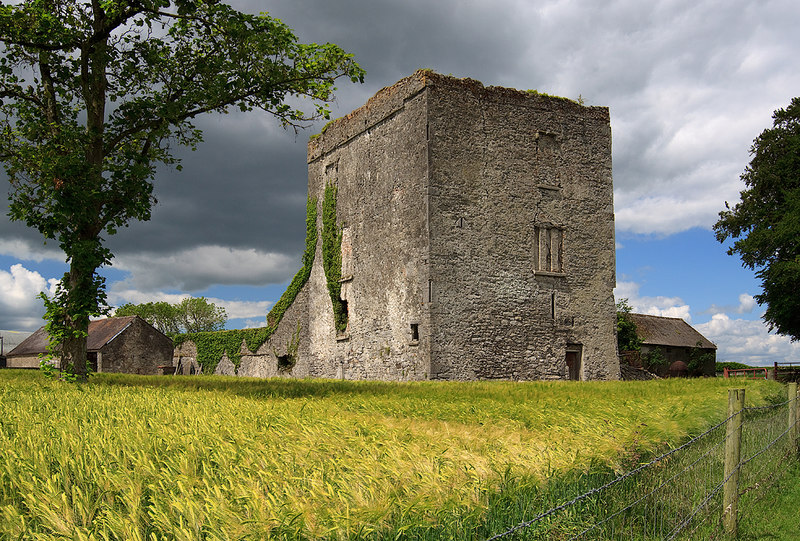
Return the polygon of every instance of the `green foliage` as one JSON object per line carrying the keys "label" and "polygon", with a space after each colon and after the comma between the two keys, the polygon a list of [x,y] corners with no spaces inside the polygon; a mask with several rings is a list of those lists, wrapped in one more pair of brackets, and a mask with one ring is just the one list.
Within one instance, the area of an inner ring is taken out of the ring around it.
{"label": "green foliage", "polygon": [[[67,256],[70,269],[55,300],[64,310],[56,324],[69,329],[70,337],[61,347],[67,360],[84,355],[88,317],[105,309],[104,285],[96,270],[111,262],[112,256],[102,238],[133,221],[149,219],[154,201],[153,179],[159,164],[180,166],[172,151],[179,145],[197,149],[203,134],[193,123],[196,116],[213,112],[262,110],[295,129],[318,117],[328,118],[336,79],[343,77],[354,82],[363,81],[364,72],[342,48],[332,44],[301,44],[285,24],[266,15],[244,14],[221,2],[185,0],[108,0],[100,2],[27,0],[13,5],[0,5],[0,156],[11,183],[9,216],[38,230],[46,240],[55,240]],[[300,103],[299,97],[311,100],[310,113],[290,104]],[[85,378],[79,361],[75,368],[80,380]]]}
{"label": "green foliage", "polygon": [[524,92],[533,96],[540,96],[563,101],[583,105],[583,98],[581,97],[577,100],[572,99],[560,96],[548,94],[534,89],[529,89]]}
{"label": "green foliage", "polygon": [[629,315],[632,309],[628,303],[628,299],[622,299],[616,304],[617,310],[617,321],[616,325],[618,346],[618,352],[631,351],[640,351],[641,347],[642,341],[638,334],[636,326],[632,319]]}
{"label": "green foliage", "polygon": [[189,333],[218,331],[223,329],[227,320],[227,315],[224,308],[218,307],[208,301],[203,297],[195,298],[191,296],[182,300],[176,307],[180,323],[185,332]]}
{"label": "green foliage", "polygon": [[727,204],[714,228],[718,240],[737,239],[728,250],[729,255],[738,254],[744,266],[755,271],[760,280],[763,292],[755,297],[759,304],[768,306],[763,317],[769,327],[796,340],[800,338],[800,300],[795,293],[800,286],[800,97],[795,97],[787,108],[775,111],[773,115],[773,127],[765,130],[755,139],[750,151],[752,158],[741,177],[747,188],[740,193],[741,201],[732,207]]}
{"label": "green foliage", "polygon": [[716,361],[716,372],[723,372],[726,367],[730,370],[735,369],[743,369],[756,368],[756,367],[741,363],[735,362],[722,362]]}
{"label": "green foliage", "polygon": [[[88,358],[86,343],[88,332],[89,318],[105,315],[108,311],[95,304],[95,299],[89,299],[89,292],[78,290],[69,291],[63,287],[64,280],[57,285],[53,298],[49,297],[43,292],[38,295],[45,307],[45,330],[48,335],[47,354],[40,359],[40,368],[46,376],[55,377],[54,360],[59,359],[59,379],[72,382],[86,379],[89,372],[87,368]],[[102,287],[104,278],[94,275],[92,291],[96,292],[98,298],[105,302],[105,294]],[[65,282],[69,277],[69,273],[65,277]]]}
{"label": "green foliage", "polygon": [[127,303],[115,309],[114,315],[118,317],[129,316],[139,316],[163,333],[168,335],[172,335],[181,332],[177,306],[163,301],[138,304]]}
{"label": "green foliage", "polygon": [[646,368],[650,368],[657,369],[666,367],[668,362],[665,356],[661,347],[655,347],[644,357],[644,363]]}
{"label": "green foliage", "polygon": [[695,376],[702,375],[703,369],[711,360],[715,358],[715,353],[703,350],[701,346],[701,342],[698,341],[695,347],[692,348],[689,353],[689,357],[687,365],[689,375]]}
{"label": "green foliage", "polygon": [[[288,308],[292,305],[297,296],[309,278],[315,257],[317,241],[317,199],[309,197],[306,206],[306,239],[301,268],[296,274],[287,289],[267,315],[267,327],[254,329],[232,330],[175,335],[173,341],[176,347],[187,341],[192,341],[197,349],[197,360],[206,374],[213,374],[225,351],[238,371],[241,360],[240,350],[243,341],[252,352],[257,351],[274,333]],[[296,340],[299,345],[299,326]]]}
{"label": "green foliage", "polygon": [[227,320],[227,315],[224,308],[218,307],[203,297],[195,298],[189,297],[176,304],[171,304],[163,301],[154,303],[150,302],[136,305],[129,303],[121,306],[115,310],[115,316],[139,316],[165,334],[172,335],[180,333],[209,332],[222,330]]}
{"label": "green foliage", "polygon": [[322,244],[323,266],[334,315],[334,322],[337,332],[343,332],[347,329],[348,320],[347,303],[341,299],[341,281],[342,258],[341,254],[342,228],[337,222],[337,216],[336,209],[338,188],[333,184],[326,184],[323,202],[323,215]]}
{"label": "green foliage", "polygon": [[308,197],[306,208],[306,235],[304,252],[301,259],[302,265],[301,269],[296,273],[287,289],[266,316],[268,327],[276,327],[282,318],[285,312],[293,303],[296,297],[310,276],[316,252],[317,238],[317,199]]}

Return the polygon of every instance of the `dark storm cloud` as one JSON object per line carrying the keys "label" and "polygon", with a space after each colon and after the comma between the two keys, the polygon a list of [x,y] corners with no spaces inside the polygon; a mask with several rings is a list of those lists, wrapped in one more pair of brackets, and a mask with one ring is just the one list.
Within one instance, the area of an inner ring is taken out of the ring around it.
{"label": "dark storm cloud", "polygon": [[[614,174],[618,229],[666,234],[695,226],[709,227],[725,200],[735,199],[740,188],[738,176],[746,163],[749,143],[768,123],[773,109],[786,105],[800,83],[794,67],[797,50],[795,31],[799,18],[795,0],[781,0],[767,3],[674,1],[657,3],[626,0],[607,2],[506,1],[352,0],[241,0],[232,4],[248,12],[267,11],[293,28],[301,41],[335,42],[353,55],[368,72],[365,85],[340,80],[333,116],[340,116],[363,104],[373,93],[422,67],[491,84],[538,90],[610,107],[614,145]],[[306,141],[322,124],[297,134],[283,130],[266,114],[207,116],[198,121],[206,139],[196,152],[176,151],[183,159],[183,172],[162,168],[155,181],[158,204],[149,223],[133,223],[110,241],[119,267],[133,272],[132,284],[147,289],[185,286],[195,288],[235,280],[250,284],[282,282],[291,277],[303,247],[306,180]],[[0,220],[1,242],[40,246],[39,235],[17,224],[9,224],[4,212]],[[219,261],[221,247],[248,254],[248,267],[234,273]],[[182,253],[193,263],[189,266],[175,262]]]}
{"label": "dark storm cloud", "polygon": [[116,254],[122,255],[145,251],[153,253],[170,253],[200,245],[220,245],[234,248],[296,254],[302,251],[307,180],[305,143],[309,133],[298,134],[265,124],[273,119],[249,118],[239,113],[221,117],[208,117],[197,123],[205,132],[205,140],[195,152],[181,151],[183,171],[161,168],[155,183],[155,195],[158,201],[150,222],[133,224],[128,228],[121,230],[111,244]]}

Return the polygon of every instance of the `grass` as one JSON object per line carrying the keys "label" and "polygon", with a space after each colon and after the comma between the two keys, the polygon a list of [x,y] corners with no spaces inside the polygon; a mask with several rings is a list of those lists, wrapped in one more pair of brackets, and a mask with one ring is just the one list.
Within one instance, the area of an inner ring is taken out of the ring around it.
{"label": "grass", "polygon": [[795,461],[794,465],[788,468],[769,490],[747,495],[741,503],[745,512],[739,524],[739,539],[743,541],[760,540],[771,540],[792,541],[797,539],[800,528],[800,518],[797,513],[800,508],[800,465]]}
{"label": "grass", "polygon": [[0,371],[0,501],[0,530],[7,538],[128,539],[162,539],[471,538],[498,531],[531,514],[534,506],[572,490],[559,485],[565,478],[590,485],[594,476],[627,469],[643,455],[684,440],[725,417],[728,386],[747,387],[748,406],[776,400],[783,387],[766,381],[664,380],[653,382],[432,382],[404,383],[309,380],[246,380],[241,378],[98,375],[90,385],[79,386],[44,380],[37,372]]}

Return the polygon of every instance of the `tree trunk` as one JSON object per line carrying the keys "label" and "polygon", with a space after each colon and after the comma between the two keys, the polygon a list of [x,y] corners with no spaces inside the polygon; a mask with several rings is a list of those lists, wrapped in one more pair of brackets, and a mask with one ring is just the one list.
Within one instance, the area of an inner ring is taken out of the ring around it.
{"label": "tree trunk", "polygon": [[69,277],[67,285],[67,306],[70,308],[65,315],[65,325],[67,329],[67,335],[62,346],[60,370],[62,374],[71,366],[78,382],[84,382],[88,381],[87,370],[88,351],[87,347],[89,320],[87,313],[94,311],[90,305],[94,302],[87,297],[93,292],[94,273],[97,267],[92,268],[91,263],[82,260],[77,256],[73,256],[70,267]]}

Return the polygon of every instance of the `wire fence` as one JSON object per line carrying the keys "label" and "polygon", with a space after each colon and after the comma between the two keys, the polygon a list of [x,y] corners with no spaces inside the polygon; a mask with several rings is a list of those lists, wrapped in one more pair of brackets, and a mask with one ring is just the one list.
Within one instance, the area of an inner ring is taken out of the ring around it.
{"label": "wire fence", "polygon": [[[736,411],[723,421],[682,445],[663,454],[627,473],[529,519],[486,540],[552,539],[569,540],[620,539],[633,540],[720,539],[724,537],[723,495],[726,482],[737,484],[735,491],[736,497],[768,489],[784,472],[789,458],[796,459],[798,423],[796,385],[790,385],[790,399],[782,403],[763,407],[749,407]],[[739,443],[739,460],[725,468],[726,447],[730,448],[732,437]],[[741,437],[730,430],[739,420],[742,424]],[[735,523],[736,505],[734,501],[732,508]]]}

